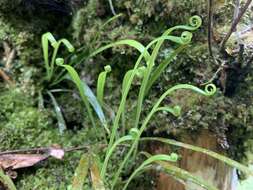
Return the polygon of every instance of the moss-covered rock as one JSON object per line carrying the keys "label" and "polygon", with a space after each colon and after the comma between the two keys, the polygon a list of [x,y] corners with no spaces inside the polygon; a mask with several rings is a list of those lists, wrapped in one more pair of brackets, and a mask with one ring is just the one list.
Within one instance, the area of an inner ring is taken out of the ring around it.
{"label": "moss-covered rock", "polygon": [[[98,132],[86,127],[78,130],[74,129],[66,131],[63,135],[59,133],[57,126],[53,121],[52,111],[45,109],[41,110],[36,106],[36,102],[32,96],[23,92],[22,90],[15,88],[0,92],[1,111],[0,112],[0,151],[9,150],[29,149],[33,147],[48,147],[57,144],[64,148],[75,147],[87,145],[95,146],[100,137],[94,134]],[[69,185],[71,185],[71,181],[76,167],[77,167],[82,151],[75,151],[67,153],[62,161],[56,160],[52,158],[43,162],[43,164],[40,164],[28,169],[17,170],[18,177],[15,181],[18,189],[28,190],[29,189],[64,189]],[[91,148],[93,150],[97,150],[92,148]]]}
{"label": "moss-covered rock", "polygon": [[[245,162],[252,159],[253,105],[253,83],[252,72],[243,72],[250,69],[245,64],[250,56],[250,49],[246,47],[243,64],[238,66],[238,52],[225,56],[220,51],[219,44],[230,25],[233,9],[233,5],[230,0],[226,5],[223,1],[215,1],[214,30],[213,50],[215,61],[209,57],[207,42],[207,6],[206,1],[188,0],[122,1],[113,1],[113,6],[106,0],[71,1],[79,4],[75,11],[70,10],[69,1],[57,1],[64,4],[52,4],[58,6],[40,6],[39,1],[22,0],[25,4],[18,1],[0,1],[0,40],[8,42],[11,46],[17,50],[17,56],[13,64],[19,89],[9,90],[3,90],[0,94],[0,122],[1,149],[9,149],[25,147],[46,146],[56,143],[65,146],[75,146],[88,141],[97,141],[97,132],[85,129],[85,119],[82,115],[83,110],[81,105],[74,106],[73,100],[80,103],[78,98],[73,98],[73,94],[63,95],[57,95],[56,99],[61,106],[63,113],[68,125],[72,125],[62,137],[55,126],[55,118],[50,104],[46,101],[48,109],[39,110],[36,102],[38,91],[42,89],[46,91],[50,86],[41,82],[43,77],[42,64],[42,57],[40,43],[41,34],[48,31],[53,32],[57,38],[66,37],[77,47],[77,55],[84,51],[86,57],[97,48],[120,39],[136,39],[146,44],[159,35],[169,27],[180,24],[186,24],[192,15],[202,15],[203,25],[194,35],[192,42],[185,51],[175,58],[159,79],[159,83],[155,84],[145,103],[145,113],[149,110],[156,98],[169,87],[177,83],[190,83],[202,87],[205,82],[209,81],[224,62],[227,67],[221,69],[212,81],[217,85],[219,92],[213,98],[204,98],[189,92],[178,91],[164,102],[182,105],[183,113],[181,117],[177,119],[164,113],[158,114],[147,132],[148,134],[163,135],[172,134],[177,137],[182,129],[197,131],[201,128],[209,129],[217,135],[220,145],[227,149],[235,159],[240,159],[245,156]],[[133,49],[125,46],[121,46],[107,51],[93,58],[81,62],[76,68],[81,74],[81,78],[85,79],[92,88],[96,86],[97,75],[107,63],[112,65],[111,81],[107,83],[108,91],[105,98],[110,107],[115,111],[121,94],[119,86],[125,72],[133,66],[139,54]],[[32,189],[37,184],[37,188],[49,189],[56,184],[60,184],[59,189],[66,187],[69,183],[80,154],[77,153],[69,156],[62,162],[52,160],[44,167],[39,167],[32,171],[26,171],[18,178],[17,183],[21,189]],[[136,91],[132,90],[127,103],[127,120],[131,120],[134,113],[133,109],[137,98]],[[173,46],[166,44],[162,49],[156,63],[157,64],[167,56]],[[228,42],[229,49],[235,50],[239,47],[234,45],[234,39]],[[247,24],[253,16],[248,12],[242,23]],[[107,22],[114,15],[111,6],[118,13],[123,14]],[[66,89],[71,86],[61,83],[57,87]],[[34,177],[27,172],[35,174],[34,183],[27,182]],[[55,8],[65,8],[60,10]],[[57,2],[53,0],[49,2]]]}

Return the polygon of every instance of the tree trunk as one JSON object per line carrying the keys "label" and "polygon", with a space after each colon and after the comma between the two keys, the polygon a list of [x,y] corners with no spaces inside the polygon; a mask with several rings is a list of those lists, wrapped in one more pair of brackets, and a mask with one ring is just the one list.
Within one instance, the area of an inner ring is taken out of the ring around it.
{"label": "tree trunk", "polygon": [[[233,169],[228,166],[224,163],[215,159],[214,159],[207,155],[189,150],[185,149],[181,149],[179,152],[182,157],[177,166],[188,171],[194,175],[200,177],[211,185],[215,186],[220,190],[233,190],[232,184],[233,174],[234,174]],[[225,152],[220,146],[217,142],[217,138],[209,131],[203,129],[198,135],[186,134],[181,137],[182,141],[183,142],[197,146],[209,149],[218,153],[224,154]],[[203,190],[205,189],[189,181],[185,181],[182,183],[162,172],[158,174],[157,182],[157,186],[156,190]],[[166,145],[156,144],[152,149],[156,153],[167,153],[170,151]]]}

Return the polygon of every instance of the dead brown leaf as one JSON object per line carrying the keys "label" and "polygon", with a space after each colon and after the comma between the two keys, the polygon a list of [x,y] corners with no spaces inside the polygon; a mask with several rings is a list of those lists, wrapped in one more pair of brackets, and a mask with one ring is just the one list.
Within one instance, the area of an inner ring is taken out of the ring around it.
{"label": "dead brown leaf", "polygon": [[0,156],[0,165],[4,170],[9,169],[16,169],[28,167],[32,166],[43,160],[47,159],[48,157],[48,155],[36,154],[6,154]]}
{"label": "dead brown leaf", "polygon": [[63,158],[65,153],[64,149],[56,147],[53,147],[49,148],[49,152],[48,150],[49,155],[57,159],[62,159]]}
{"label": "dead brown leaf", "polygon": [[93,189],[96,190],[105,190],[105,189],[102,178],[101,179],[99,168],[95,159],[93,159],[93,162],[90,169],[90,173],[92,182]]}
{"label": "dead brown leaf", "polygon": [[37,149],[41,151],[41,153],[35,154],[34,153],[32,154],[26,153],[28,154],[22,153],[18,154],[17,151],[12,151],[16,153],[11,153],[11,151],[7,151],[9,152],[6,154],[1,153],[0,156],[0,168],[1,166],[4,170],[9,169],[14,170],[16,169],[30,167],[46,159],[51,156],[57,159],[62,159],[64,155],[65,152],[64,149],[63,149],[58,146],[52,146],[52,147],[45,149],[42,152],[41,149]]}

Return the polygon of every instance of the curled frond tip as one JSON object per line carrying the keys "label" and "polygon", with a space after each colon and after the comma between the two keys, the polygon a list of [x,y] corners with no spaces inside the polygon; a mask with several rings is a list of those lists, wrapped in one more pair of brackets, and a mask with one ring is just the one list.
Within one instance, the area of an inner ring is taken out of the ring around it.
{"label": "curled frond tip", "polygon": [[107,72],[111,72],[111,70],[112,70],[110,65],[106,65],[104,68],[105,71]]}
{"label": "curled frond tip", "polygon": [[190,16],[189,23],[191,26],[196,28],[196,29],[200,27],[202,24],[202,20],[200,16],[196,15],[191,17]]}
{"label": "curled frond tip", "polygon": [[181,36],[181,40],[182,40],[184,44],[190,43],[193,35],[192,34],[191,32],[185,31],[183,32],[182,32]]}
{"label": "curled frond tip", "polygon": [[210,96],[215,94],[217,89],[215,85],[213,84],[209,84],[205,86],[205,93],[206,91],[207,95],[211,95]]}
{"label": "curled frond tip", "polygon": [[57,66],[58,64],[59,66],[64,64],[64,59],[62,58],[57,58],[55,62],[56,62]]}

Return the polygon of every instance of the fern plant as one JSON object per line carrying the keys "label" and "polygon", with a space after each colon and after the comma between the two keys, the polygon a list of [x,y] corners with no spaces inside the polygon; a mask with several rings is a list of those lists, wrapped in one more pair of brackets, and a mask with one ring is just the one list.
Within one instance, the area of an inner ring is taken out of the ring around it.
{"label": "fern plant", "polygon": [[[132,69],[126,72],[122,84],[122,95],[116,115],[109,128],[102,109],[105,100],[103,100],[106,77],[111,70],[108,65],[105,69],[99,76],[97,84],[97,97],[95,97],[91,90],[80,78],[74,68],[70,65],[64,63],[64,59],[58,57],[56,60],[57,65],[67,70],[71,79],[75,83],[86,106],[88,109],[89,103],[94,108],[109,138],[109,141],[99,177],[101,181],[106,182],[107,176],[111,176],[108,172],[108,164],[111,160],[112,155],[119,145],[126,143],[130,146],[115,171],[110,171],[113,175],[112,180],[107,187],[112,190],[116,188],[123,170],[126,167],[129,160],[135,161],[138,151],[138,144],[146,140],[158,141],[172,145],[178,146],[196,151],[201,152],[224,162],[244,172],[252,174],[251,170],[237,162],[211,151],[167,139],[155,138],[156,137],[142,138],[142,134],[148,127],[149,122],[157,112],[164,111],[168,112],[175,116],[179,116],[181,112],[180,105],[173,106],[163,105],[163,100],[177,90],[183,89],[187,89],[204,96],[211,96],[215,94],[216,90],[215,84],[207,84],[204,90],[192,85],[186,84],[178,84],[167,89],[158,99],[154,104],[152,108],[144,119],[142,120],[143,103],[152,86],[175,57],[179,53],[191,42],[192,35],[191,31],[198,29],[201,25],[201,18],[197,16],[190,17],[189,25],[181,25],[173,27],[164,32],[163,35],[155,39],[146,46],[134,40],[122,40],[105,46],[92,53],[90,57],[94,56],[101,52],[118,45],[128,45],[138,50],[140,54]],[[123,189],[127,189],[128,185],[135,176],[149,168],[154,163],[158,164],[170,173],[175,174],[175,178],[179,178],[184,180],[190,178],[195,183],[202,186],[206,189],[213,190],[218,189],[204,182],[203,180],[193,176],[185,171],[170,164],[169,162],[177,162],[177,156],[174,152],[170,155],[156,155],[152,156],[147,153],[143,154],[148,157],[133,173],[125,184]],[[126,134],[120,130],[124,125],[125,108],[130,89],[134,79],[136,76],[141,77],[141,83],[138,95],[136,110],[132,128]],[[176,48],[171,51],[162,63],[156,63],[158,54],[161,47],[165,41],[171,42],[175,43]],[[183,30],[180,37],[172,34],[176,30]],[[89,114],[93,114],[91,110],[87,109]],[[91,117],[91,119],[95,124],[95,119]],[[119,122],[123,117],[123,123]],[[98,112],[96,108],[100,108]],[[107,140],[105,134],[105,141]]]}

